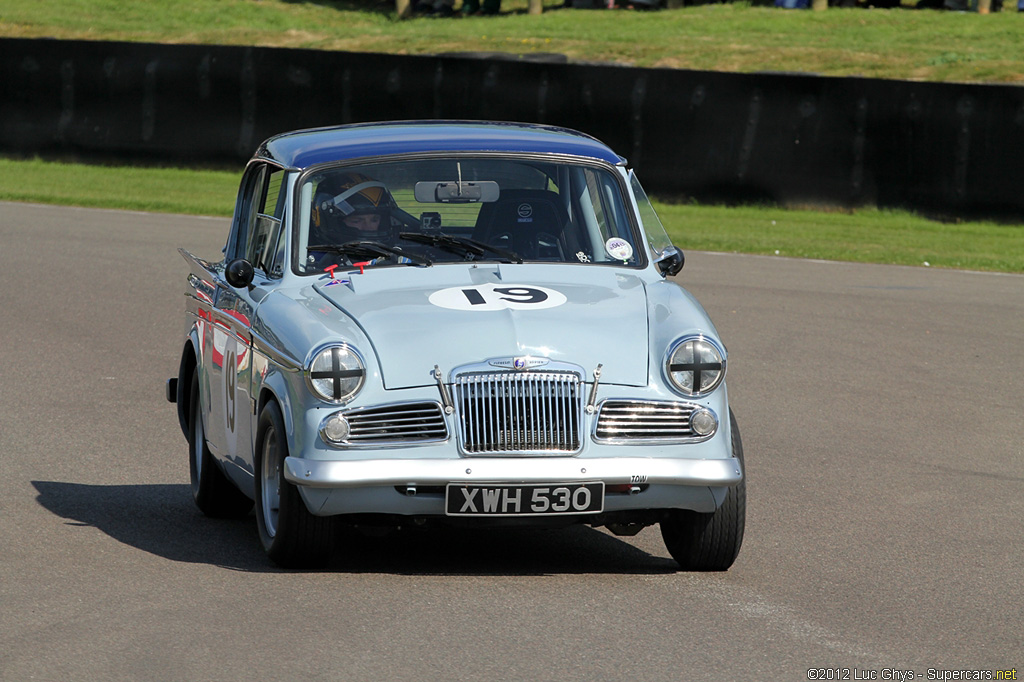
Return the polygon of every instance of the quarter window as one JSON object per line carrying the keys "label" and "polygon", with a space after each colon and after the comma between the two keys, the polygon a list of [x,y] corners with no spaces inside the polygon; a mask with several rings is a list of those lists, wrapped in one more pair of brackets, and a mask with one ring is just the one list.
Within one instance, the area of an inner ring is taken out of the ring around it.
{"label": "quarter window", "polygon": [[230,256],[248,260],[256,270],[261,271],[267,276],[278,276],[282,275],[284,244],[281,223],[285,202],[284,196],[286,188],[284,170],[266,165],[252,166],[244,178],[236,221],[237,235]]}
{"label": "quarter window", "polygon": [[630,176],[630,183],[648,241],[648,245],[652,258],[656,262],[662,260],[668,253],[676,251],[664,227],[656,213],[647,195],[632,170]]}

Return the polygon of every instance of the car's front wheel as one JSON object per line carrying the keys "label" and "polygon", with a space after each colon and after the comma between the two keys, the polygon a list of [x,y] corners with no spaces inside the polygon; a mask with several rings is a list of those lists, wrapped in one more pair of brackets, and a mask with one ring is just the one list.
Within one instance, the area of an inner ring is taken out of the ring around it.
{"label": "car's front wheel", "polygon": [[330,517],[318,517],[309,513],[297,488],[284,478],[284,461],[288,454],[287,436],[282,415],[276,402],[269,401],[262,412],[258,424],[254,462],[257,525],[262,546],[271,560],[284,568],[304,568],[322,565],[329,558],[334,538],[334,525]]}
{"label": "car's front wheel", "polygon": [[254,503],[234,486],[216,464],[207,444],[202,417],[198,370],[194,369],[192,374],[190,391],[189,452],[191,490],[195,504],[207,516],[218,518],[240,518],[247,515]]}
{"label": "car's front wheel", "polygon": [[740,433],[734,415],[730,412],[732,448],[734,456],[740,460],[743,479],[735,486],[729,489],[721,506],[714,513],[701,513],[688,510],[674,510],[669,517],[660,523],[664,542],[669,552],[684,570],[707,571],[724,571],[731,567],[739,552],[745,528],[746,476]]}

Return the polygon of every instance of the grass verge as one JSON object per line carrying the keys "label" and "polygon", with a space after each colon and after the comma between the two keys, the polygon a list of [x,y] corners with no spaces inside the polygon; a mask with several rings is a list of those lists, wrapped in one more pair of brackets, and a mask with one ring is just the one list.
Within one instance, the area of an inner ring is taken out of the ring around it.
{"label": "grass verge", "polygon": [[[982,222],[942,223],[907,212],[866,209],[852,212],[793,210],[762,206],[728,207],[657,202],[656,209],[675,243],[685,250],[733,252],[831,260],[924,266],[1015,273],[1024,273],[1024,226]],[[0,159],[0,200],[228,217],[232,214],[241,170],[207,170],[102,166],[34,160]]]}
{"label": "grass verge", "polygon": [[0,37],[244,45],[403,54],[433,54],[451,52],[559,53],[577,62],[609,62],[637,66],[744,72],[778,71],[910,80],[1024,83],[1024,72],[1019,58],[1024,15],[1015,11],[1015,0],[1005,0],[1004,11],[987,15],[903,7],[892,9],[831,8],[826,11],[786,11],[745,1],[691,5],[679,9],[656,11],[567,9],[562,0],[544,0],[545,12],[538,16],[526,14],[527,0],[502,0],[500,16],[397,20],[391,0],[176,0],[172,2],[139,2],[135,0],[5,0],[0,5]]}
{"label": "grass verge", "polygon": [[242,170],[235,171],[108,166],[86,164],[0,158],[0,200],[155,212],[218,216],[231,216]]}
{"label": "grass verge", "polygon": [[675,243],[689,249],[843,261],[951,268],[956,269],[1024,273],[1024,225],[1002,224],[990,222],[938,222],[907,211],[867,209],[844,211],[797,210],[766,206],[729,207],[657,203],[656,209]]}

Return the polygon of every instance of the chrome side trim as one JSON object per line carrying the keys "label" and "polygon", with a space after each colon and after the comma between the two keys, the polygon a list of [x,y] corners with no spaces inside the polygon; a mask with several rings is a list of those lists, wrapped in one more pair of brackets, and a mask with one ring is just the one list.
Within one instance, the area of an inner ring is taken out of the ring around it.
{"label": "chrome side trim", "polygon": [[302,361],[292,356],[286,355],[279,351],[276,346],[269,341],[254,330],[251,330],[252,338],[252,346],[253,350],[269,358],[275,365],[279,366],[282,370],[290,372],[302,372],[303,368]]}

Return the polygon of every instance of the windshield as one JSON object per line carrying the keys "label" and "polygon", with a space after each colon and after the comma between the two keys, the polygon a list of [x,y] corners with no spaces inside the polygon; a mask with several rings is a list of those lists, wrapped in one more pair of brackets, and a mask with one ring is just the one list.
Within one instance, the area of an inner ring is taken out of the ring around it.
{"label": "windshield", "polygon": [[644,244],[638,242],[624,201],[622,184],[613,170],[599,166],[526,159],[461,157],[446,159],[423,159],[329,168],[306,174],[298,188],[293,269],[300,274],[318,274],[331,266],[363,263],[368,266],[423,265],[467,261],[534,262],[644,266]]}

